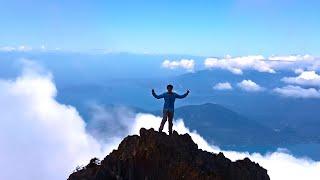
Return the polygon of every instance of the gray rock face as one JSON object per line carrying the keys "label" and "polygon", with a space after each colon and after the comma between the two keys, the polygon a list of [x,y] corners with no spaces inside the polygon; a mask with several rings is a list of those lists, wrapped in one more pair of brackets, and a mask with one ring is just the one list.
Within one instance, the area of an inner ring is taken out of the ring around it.
{"label": "gray rock face", "polygon": [[183,179],[192,180],[206,179],[215,180],[270,180],[266,170],[247,158],[233,162],[227,158],[221,153],[215,154],[200,150],[197,145],[193,142],[189,134],[179,135],[176,131],[170,137],[164,133],[160,133],[151,129],[147,130],[143,128],[140,131],[140,136],[136,135],[126,137],[119,145],[118,149],[112,152],[101,161],[101,164],[96,164],[94,159],[84,168],[71,174],[68,179],[71,180],[106,180],[110,179],[121,180],[164,180],[168,179],[177,180]]}

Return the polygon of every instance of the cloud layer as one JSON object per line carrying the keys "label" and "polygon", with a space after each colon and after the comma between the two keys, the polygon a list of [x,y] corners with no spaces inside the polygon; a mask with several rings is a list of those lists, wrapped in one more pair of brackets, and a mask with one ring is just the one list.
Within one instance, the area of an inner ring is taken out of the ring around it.
{"label": "cloud layer", "polygon": [[85,128],[86,124],[80,116],[74,107],[58,103],[55,99],[57,92],[56,88],[49,74],[41,75],[31,70],[25,70],[23,75],[14,80],[0,80],[0,112],[1,116],[0,137],[0,157],[1,161],[0,168],[2,171],[0,174],[0,179],[8,179],[15,180],[24,179],[28,180],[35,179],[44,179],[49,180],[66,179],[68,175],[78,165],[85,164],[91,157],[96,156],[102,157],[108,149],[104,150],[103,146],[96,141],[92,136],[86,133]]}
{"label": "cloud layer", "polygon": [[224,82],[222,83],[218,83],[215,85],[214,85],[213,89],[218,90],[232,90],[233,89],[231,84],[228,82]]}
{"label": "cloud layer", "polygon": [[314,71],[303,71],[305,72],[301,72],[301,74],[299,76],[295,77],[286,77],[282,78],[282,82],[283,81],[289,84],[294,84],[306,86],[311,86],[320,87],[320,75],[319,75]]}
{"label": "cloud layer", "polygon": [[245,91],[254,92],[262,91],[265,89],[259,85],[251,80],[244,80],[242,81],[237,84],[239,88],[240,86],[240,88]]}
{"label": "cloud layer", "polygon": [[228,70],[235,74],[243,74],[243,70],[247,70],[252,69],[262,72],[274,73],[275,72],[270,66],[270,65],[263,61],[264,57],[260,55],[258,56],[249,56],[237,57],[233,58],[229,56],[226,57],[221,59],[215,58],[207,58],[204,62],[205,67],[210,68],[218,68]]}
{"label": "cloud layer", "polygon": [[274,73],[279,70],[293,70],[297,69],[310,70],[320,70],[320,59],[309,55],[300,55],[278,56],[271,56],[267,58],[261,55],[254,55],[252,56],[245,56],[235,57],[227,56],[223,58],[209,58],[205,59],[204,64],[205,68],[213,69],[217,68],[227,70],[235,74],[243,74],[243,70],[254,70],[260,72],[270,73]]}
{"label": "cloud layer", "polygon": [[162,64],[162,67],[172,69],[181,68],[185,69],[189,71],[193,71],[194,69],[195,63],[193,59],[182,59],[179,61],[172,60],[174,61],[166,60],[164,60]]}
{"label": "cloud layer", "polygon": [[275,88],[273,91],[278,94],[286,97],[303,98],[320,98],[320,91],[314,88],[303,88],[299,86],[288,85],[288,86],[283,87],[279,88]]}

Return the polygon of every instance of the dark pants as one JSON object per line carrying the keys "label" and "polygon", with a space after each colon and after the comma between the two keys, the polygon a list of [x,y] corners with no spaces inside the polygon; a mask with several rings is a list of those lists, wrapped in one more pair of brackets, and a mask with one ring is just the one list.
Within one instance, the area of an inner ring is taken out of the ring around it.
{"label": "dark pants", "polygon": [[169,135],[172,134],[173,118],[174,114],[175,113],[167,110],[163,110],[163,118],[160,125],[159,132],[162,132],[164,125],[168,119]]}

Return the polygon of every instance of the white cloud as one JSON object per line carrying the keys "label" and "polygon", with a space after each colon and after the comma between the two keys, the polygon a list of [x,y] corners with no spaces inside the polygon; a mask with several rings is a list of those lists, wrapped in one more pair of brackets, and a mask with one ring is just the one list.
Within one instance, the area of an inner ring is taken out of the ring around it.
{"label": "white cloud", "polygon": [[66,179],[71,172],[78,165],[86,164],[91,157],[98,156],[104,156],[103,146],[98,143],[92,136],[86,133],[85,128],[86,124],[74,107],[67,105],[61,104],[55,100],[57,92],[56,88],[52,81],[51,76],[47,74],[41,75],[36,72],[31,72],[29,67],[29,70],[24,71],[23,75],[14,80],[0,80],[0,112],[1,116],[0,137],[0,157],[1,161],[0,168],[2,170],[0,174],[0,179],[8,179],[12,180],[27,179],[44,179],[49,180]]}
{"label": "white cloud", "polygon": [[204,67],[213,69],[216,68],[227,70],[235,74],[243,74],[243,70],[253,70],[261,72],[274,73],[278,70],[290,70],[295,71],[296,69],[309,70],[320,70],[320,59],[316,57],[306,54],[308,55],[300,55],[278,56],[271,56],[267,58],[263,57],[262,55],[248,56],[232,57],[228,55],[224,58],[209,58],[205,59],[204,63]]}
{"label": "white cloud", "polygon": [[291,70],[297,73],[306,70],[310,71],[313,70],[319,70],[320,68],[320,59],[317,57],[312,56],[307,54],[308,55],[301,55],[281,56],[273,56],[269,57],[268,62],[274,69],[279,70]]}
{"label": "white cloud", "polygon": [[260,72],[265,72],[272,73],[276,72],[270,67],[271,66],[264,61],[264,57],[260,55],[256,55],[258,56],[250,56],[236,57],[232,58],[231,55],[221,59],[215,58],[207,58],[204,63],[205,67],[208,68],[218,68],[228,70],[235,74],[242,74],[243,70],[247,70],[251,69],[256,70]]}
{"label": "white cloud", "polygon": [[314,60],[314,57],[310,55],[306,54],[307,55],[296,55],[280,56],[271,56],[270,55],[269,60],[274,61],[303,61]]}
{"label": "white cloud", "polygon": [[320,98],[320,91],[314,88],[303,88],[299,86],[295,86],[290,85],[280,88],[274,88],[276,89],[272,90],[280,95],[287,97],[304,98]]}
{"label": "white cloud", "polygon": [[314,71],[303,71],[305,72],[301,72],[301,74],[299,76],[295,77],[286,77],[282,78],[282,82],[283,81],[289,84],[295,84],[307,86],[315,86],[320,87],[320,75],[319,75]]}
{"label": "white cloud", "polygon": [[194,70],[195,62],[193,59],[181,59],[180,61],[176,61],[164,60],[162,64],[162,67],[172,69],[181,68],[185,69],[189,71],[193,71]]}
{"label": "white cloud", "polygon": [[250,153],[241,153],[233,151],[223,151],[227,157],[233,160],[242,159],[245,157],[249,157],[251,160],[256,162],[263,167],[267,169],[271,180],[282,180],[287,179],[294,180],[298,180],[302,178],[310,180],[317,180],[320,174],[319,167],[320,169],[320,162],[302,158],[297,158],[279,149],[278,151],[266,154],[267,155],[262,155],[258,153],[248,154]]}
{"label": "white cloud", "polygon": [[264,88],[260,86],[256,83],[251,80],[243,80],[243,81],[238,83],[237,86],[246,91],[257,92],[255,91],[260,91],[264,90]]}
{"label": "white cloud", "polygon": [[213,89],[220,90],[229,90],[233,89],[230,83],[228,82],[224,82],[222,83],[217,83],[213,88]]}

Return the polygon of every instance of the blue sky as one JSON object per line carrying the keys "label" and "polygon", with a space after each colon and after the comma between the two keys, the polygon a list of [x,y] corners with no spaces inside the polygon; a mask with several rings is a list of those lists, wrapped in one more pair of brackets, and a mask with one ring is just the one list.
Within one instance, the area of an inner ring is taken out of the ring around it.
{"label": "blue sky", "polygon": [[48,48],[60,48],[65,50],[84,51],[92,51],[98,49],[118,52],[188,54],[210,56],[237,55],[260,54],[264,55],[281,54],[308,54],[319,55],[320,49],[320,2],[315,0],[304,1],[298,0],[222,0],[213,1],[205,0],[200,1],[164,0],[160,1],[122,0],[113,1],[109,0],[87,1],[61,1],[15,0],[1,1],[0,12],[0,46],[14,46],[25,45],[37,48],[44,45]]}

